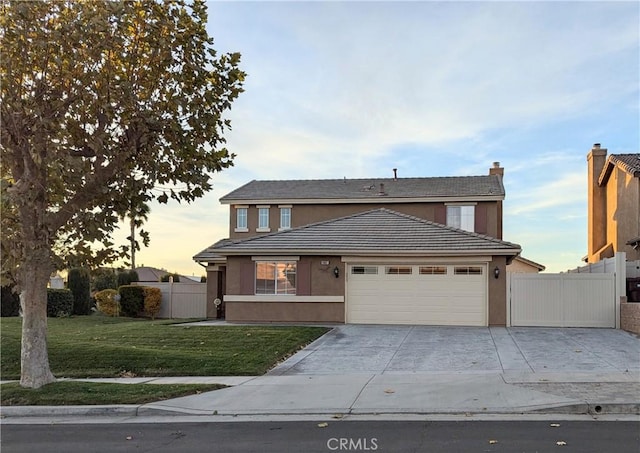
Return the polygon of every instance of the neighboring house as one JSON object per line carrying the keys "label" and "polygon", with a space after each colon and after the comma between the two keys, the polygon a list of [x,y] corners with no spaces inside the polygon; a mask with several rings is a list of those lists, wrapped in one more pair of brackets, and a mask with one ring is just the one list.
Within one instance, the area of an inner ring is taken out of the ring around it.
{"label": "neighboring house", "polygon": [[599,144],[595,144],[587,156],[588,166],[588,249],[587,262],[592,263],[614,256],[615,252],[625,252],[629,261],[640,260],[640,154],[612,154],[607,157],[607,149],[601,148]]}
{"label": "neighboring house", "polygon": [[514,260],[509,264],[507,266],[507,272],[514,273],[537,273],[541,272],[545,270],[545,266],[525,258],[521,256],[516,256]]}
{"label": "neighboring house", "polygon": [[221,198],[221,203],[230,205],[230,238],[219,241],[196,255],[194,260],[207,265],[208,299],[221,298],[225,304],[226,319],[231,321],[326,322],[456,325],[506,325],[506,267],[521,251],[518,245],[502,241],[503,169],[496,162],[487,176],[420,178],[397,178],[391,178],[278,181],[253,181]]}
{"label": "neighboring house", "polygon": [[[135,270],[138,276],[138,282],[160,282],[162,278],[170,274],[169,272],[165,270],[147,266],[143,266],[141,267],[137,267]],[[200,277],[192,277],[183,275],[179,275],[180,279],[180,283],[200,283]]]}

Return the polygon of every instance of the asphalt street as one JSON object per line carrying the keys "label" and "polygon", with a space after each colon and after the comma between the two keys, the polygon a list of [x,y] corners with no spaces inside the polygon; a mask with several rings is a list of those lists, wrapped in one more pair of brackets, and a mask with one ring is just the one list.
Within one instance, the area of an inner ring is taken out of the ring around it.
{"label": "asphalt street", "polygon": [[559,420],[529,421],[295,421],[188,423],[118,424],[82,424],[2,425],[2,453],[63,452],[225,452],[260,453],[372,451],[383,452],[564,452],[599,453],[603,452],[636,453],[640,450],[640,424],[636,421],[565,421]]}

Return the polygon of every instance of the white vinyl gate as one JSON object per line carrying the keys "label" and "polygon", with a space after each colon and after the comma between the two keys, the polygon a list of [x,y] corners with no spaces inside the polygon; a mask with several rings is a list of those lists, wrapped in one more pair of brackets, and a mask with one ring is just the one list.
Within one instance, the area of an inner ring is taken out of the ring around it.
{"label": "white vinyl gate", "polygon": [[615,274],[577,274],[573,273],[551,274],[524,274],[512,273],[509,279],[509,295],[511,326],[577,327],[595,327],[616,328]]}

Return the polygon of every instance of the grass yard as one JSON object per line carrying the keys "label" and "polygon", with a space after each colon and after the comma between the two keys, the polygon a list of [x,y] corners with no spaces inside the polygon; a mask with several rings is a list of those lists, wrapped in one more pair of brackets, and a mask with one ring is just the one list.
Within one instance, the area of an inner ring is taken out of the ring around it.
{"label": "grass yard", "polygon": [[[282,360],[328,331],[324,327],[302,326],[184,326],[168,320],[154,321],[141,319],[115,318],[94,315],[92,316],[48,319],[48,346],[51,369],[55,376],[72,378],[134,376],[202,376],[225,375],[261,375]],[[19,379],[21,324],[21,318],[0,318],[0,377],[4,380]]]}
{"label": "grass yard", "polygon": [[0,398],[2,406],[22,406],[41,405],[54,406],[77,405],[128,404],[142,404],[220,389],[225,386],[214,384],[203,385],[197,384],[128,384],[94,383],[67,381],[60,381],[42,387],[38,389],[27,389],[20,387],[18,383],[8,383],[0,386]]}

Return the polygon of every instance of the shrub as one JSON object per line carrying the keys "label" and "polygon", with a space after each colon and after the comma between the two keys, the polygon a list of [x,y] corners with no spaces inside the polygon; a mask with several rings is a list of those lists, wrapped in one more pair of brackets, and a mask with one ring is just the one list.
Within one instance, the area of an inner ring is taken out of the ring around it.
{"label": "shrub", "polygon": [[111,269],[98,269],[94,274],[92,285],[94,291],[101,291],[107,289],[117,289],[118,285],[116,273]]}
{"label": "shrub", "polygon": [[67,289],[53,289],[49,288],[47,291],[47,316],[52,317],[63,317],[70,316],[73,311],[74,300],[71,291]]}
{"label": "shrub", "polygon": [[84,268],[74,268],[69,270],[68,277],[68,288],[71,292],[73,296],[73,315],[88,315],[90,312],[91,301],[90,290],[90,275],[88,270]]}
{"label": "shrub", "polygon": [[139,281],[139,276],[135,270],[129,270],[127,271],[120,271],[117,275],[117,281],[118,287],[123,286],[131,285],[131,283]]}
{"label": "shrub", "polygon": [[205,276],[201,276],[200,282],[202,283],[206,283],[207,281],[207,277]]}
{"label": "shrub", "polygon": [[108,316],[118,316],[120,312],[120,303],[114,299],[117,294],[118,296],[118,291],[111,289],[106,289],[96,293],[95,296],[97,309],[102,313]]}
{"label": "shrub", "polygon": [[161,277],[160,280],[162,282],[169,282],[169,278],[172,277],[173,277],[173,281],[174,283],[178,283],[180,282],[180,278],[179,274],[173,273],[169,274],[167,274]]}
{"label": "shrub", "polygon": [[5,317],[14,317],[19,315],[20,309],[20,301],[19,294],[14,291],[14,287],[11,285],[1,286],[0,303],[0,316]]}
{"label": "shrub", "polygon": [[120,286],[118,290],[121,297],[120,304],[122,315],[130,317],[137,317],[144,309],[144,286],[127,285]]}
{"label": "shrub", "polygon": [[162,294],[160,288],[150,287],[144,287],[144,310],[148,316],[150,316],[153,320],[160,310],[161,306],[162,298]]}

